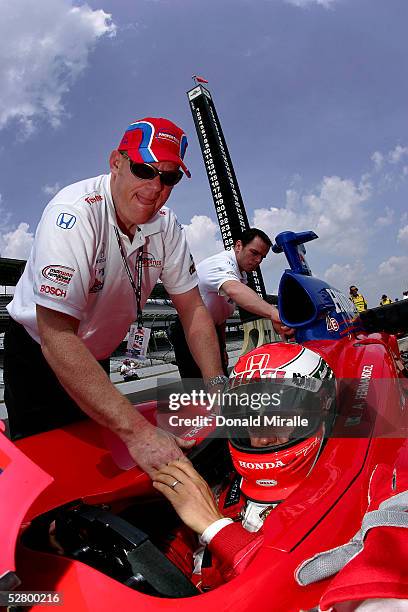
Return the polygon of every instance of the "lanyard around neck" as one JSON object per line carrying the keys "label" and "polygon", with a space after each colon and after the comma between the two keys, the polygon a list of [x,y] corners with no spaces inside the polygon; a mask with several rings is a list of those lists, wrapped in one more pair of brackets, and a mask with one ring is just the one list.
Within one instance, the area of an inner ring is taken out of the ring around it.
{"label": "lanyard around neck", "polygon": [[128,264],[126,256],[117,227],[114,228],[123,263],[136,298],[137,312],[137,321],[138,329],[143,329],[143,317],[141,305],[142,289],[142,270],[143,250],[143,246],[138,248],[137,261],[136,259],[137,282],[137,287],[134,281],[131,271]]}

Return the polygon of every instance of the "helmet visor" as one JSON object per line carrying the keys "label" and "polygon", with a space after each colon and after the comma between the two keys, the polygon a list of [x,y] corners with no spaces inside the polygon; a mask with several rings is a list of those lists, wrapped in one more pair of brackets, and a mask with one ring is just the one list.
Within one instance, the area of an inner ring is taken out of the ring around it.
{"label": "helmet visor", "polygon": [[288,447],[299,441],[312,437],[320,428],[323,423],[327,425],[328,417],[334,407],[334,381],[303,377],[297,379],[261,379],[237,386],[232,386],[223,397],[223,414],[226,418],[228,437],[237,448],[246,449],[251,448],[255,453],[258,447],[260,452]]}

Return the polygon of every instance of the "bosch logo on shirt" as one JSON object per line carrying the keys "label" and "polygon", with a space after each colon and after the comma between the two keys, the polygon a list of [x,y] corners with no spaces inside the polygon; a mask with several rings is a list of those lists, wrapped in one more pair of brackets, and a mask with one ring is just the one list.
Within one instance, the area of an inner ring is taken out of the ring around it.
{"label": "bosch logo on shirt", "polygon": [[48,285],[41,285],[40,290],[41,293],[49,294],[56,297],[66,298],[66,291],[62,290],[63,289],[53,287]]}
{"label": "bosch logo on shirt", "polygon": [[43,268],[42,274],[46,279],[51,281],[65,286],[69,285],[75,271],[75,270],[71,268],[66,266],[56,265],[50,265]]}
{"label": "bosch logo on shirt", "polygon": [[56,224],[56,225],[62,229],[70,229],[74,226],[76,221],[76,217],[73,215],[69,213],[60,213],[57,219]]}

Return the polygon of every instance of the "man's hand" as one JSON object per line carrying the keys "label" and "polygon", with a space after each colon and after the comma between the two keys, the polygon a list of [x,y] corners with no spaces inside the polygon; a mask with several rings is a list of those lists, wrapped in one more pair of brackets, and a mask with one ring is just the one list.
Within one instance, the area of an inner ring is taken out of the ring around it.
{"label": "man's hand", "polygon": [[282,323],[280,318],[278,309],[274,306],[272,306],[271,320],[275,331],[282,336],[286,336],[289,337],[293,336],[294,332],[293,328],[291,328],[283,324]]}
{"label": "man's hand", "polygon": [[178,460],[184,460],[189,463],[185,458],[181,449],[189,449],[195,444],[195,440],[188,441],[170,434],[161,429],[147,422],[141,424],[140,428],[127,444],[128,449],[130,454],[137,464],[152,478],[156,471],[166,467],[166,464]]}
{"label": "man's hand", "polygon": [[153,475],[153,486],[167,498],[185,524],[196,532],[201,535],[207,527],[217,520],[224,518],[217,506],[210,488],[206,482],[188,461],[184,460],[171,462]]}

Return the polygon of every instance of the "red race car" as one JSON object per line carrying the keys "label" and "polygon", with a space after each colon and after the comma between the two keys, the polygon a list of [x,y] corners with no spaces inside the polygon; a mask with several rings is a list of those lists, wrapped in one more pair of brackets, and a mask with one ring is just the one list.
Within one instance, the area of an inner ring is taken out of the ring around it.
{"label": "red race car", "polygon": [[[12,606],[30,605],[34,609],[45,603],[71,611],[152,610],[203,611],[213,610],[243,612],[248,610],[289,612],[313,609],[327,590],[331,577],[302,585],[295,574],[300,565],[320,552],[345,544],[357,533],[370,502],[369,493],[373,475],[380,466],[393,472],[396,462],[408,473],[406,446],[407,428],[407,375],[400,357],[396,337],[382,331],[367,333],[348,299],[338,291],[312,276],[304,258],[303,242],[313,239],[312,233],[295,234],[286,232],[277,237],[276,250],[285,250],[292,268],[283,274],[279,294],[279,305],[282,321],[296,330],[296,340],[322,357],[335,373],[338,412],[334,435],[326,440],[313,470],[269,515],[264,523],[262,544],[243,572],[232,580],[208,592],[202,592],[161,552],[160,541],[180,523],[170,505],[152,486],[150,479],[136,466],[126,470],[118,466],[117,450],[97,424],[87,420],[25,438],[13,443],[0,433],[0,515],[1,521],[0,590],[9,592],[8,604]],[[225,440],[208,435],[214,429],[209,426],[189,432],[199,441],[189,457],[197,469],[212,485],[232,468]],[[154,422],[162,411],[155,401],[135,406]]]}

